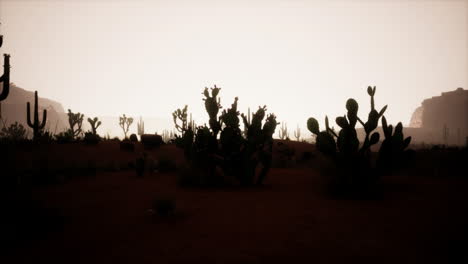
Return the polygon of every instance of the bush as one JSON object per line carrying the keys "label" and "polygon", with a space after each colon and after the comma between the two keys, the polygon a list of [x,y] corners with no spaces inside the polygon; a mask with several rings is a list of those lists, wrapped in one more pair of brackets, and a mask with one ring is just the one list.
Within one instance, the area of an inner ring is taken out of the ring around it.
{"label": "bush", "polygon": [[20,124],[16,122],[7,127],[3,127],[0,132],[0,138],[4,138],[11,141],[15,142],[22,141],[26,140],[27,135],[27,131],[22,124]]}
{"label": "bush", "polygon": [[145,149],[152,149],[160,147],[163,143],[162,137],[160,135],[144,134],[142,135],[141,136],[141,142],[143,145]]}
{"label": "bush", "polygon": [[86,132],[83,140],[85,144],[91,145],[95,145],[99,143],[101,140],[100,136],[91,132]]}
{"label": "bush", "polygon": [[131,134],[129,138],[131,142],[138,142],[138,138],[136,134]]}
{"label": "bush", "polygon": [[72,131],[70,130],[66,130],[68,131],[60,132],[60,133],[55,135],[55,139],[57,143],[61,144],[72,143],[74,140],[74,136]]}

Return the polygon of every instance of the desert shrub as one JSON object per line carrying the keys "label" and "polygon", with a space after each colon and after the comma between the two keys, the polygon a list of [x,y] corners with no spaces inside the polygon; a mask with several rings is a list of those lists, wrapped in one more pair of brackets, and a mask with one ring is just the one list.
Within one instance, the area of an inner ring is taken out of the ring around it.
{"label": "desert shrub", "polygon": [[88,145],[94,145],[98,144],[101,140],[100,136],[91,132],[85,132],[85,135],[83,139],[83,142]]}
{"label": "desert shrub", "polygon": [[[225,110],[218,116],[221,106],[217,96],[221,88],[215,87],[211,91],[211,96],[207,87],[204,91],[205,108],[209,116],[209,126],[192,127],[187,121],[187,106],[174,112],[173,117],[176,129],[183,134],[175,138],[176,145],[184,150],[184,154],[192,172],[182,177],[194,177],[194,181],[188,180],[183,182],[205,183],[209,185],[216,185],[224,176],[236,178],[240,184],[244,186],[258,184],[262,184],[271,166],[272,160],[272,149],[273,141],[272,136],[277,125],[275,114],[268,114],[262,127],[263,118],[265,118],[266,106],[260,107],[251,119],[237,111],[237,96],[231,107]],[[240,115],[243,119],[245,134],[240,130]],[[217,175],[218,168],[222,171],[222,175]],[[261,167],[260,172],[256,170]]]}
{"label": "desert shrub", "polygon": [[74,141],[74,137],[73,133],[74,133],[72,130],[68,129],[68,130],[61,132],[55,135],[54,137],[57,143],[62,144],[72,143]]}
{"label": "desert shrub", "polygon": [[148,134],[144,134],[142,135],[141,136],[141,142],[143,145],[145,149],[152,149],[160,147],[163,143],[162,137],[161,136],[156,134],[157,135]]}
{"label": "desert shrub", "polygon": [[22,124],[20,124],[16,122],[7,127],[3,127],[0,132],[0,138],[3,138],[14,142],[23,141],[27,139],[27,131]]}
{"label": "desert shrub", "polygon": [[[368,87],[367,91],[371,99],[371,109],[368,115],[368,120],[364,123],[358,116],[358,112],[359,104],[353,99],[349,99],[346,103],[347,114],[341,117],[336,117],[336,123],[341,129],[338,134],[334,130],[329,127],[328,117],[325,118],[326,130],[320,132],[317,120],[313,118],[309,118],[307,122],[307,127],[312,133],[316,135],[316,146],[318,150],[328,157],[332,159],[337,169],[332,178],[332,187],[342,193],[353,195],[367,195],[373,193],[376,189],[376,185],[380,176],[389,172],[399,164],[405,155],[405,150],[411,141],[411,137],[404,138],[403,133],[403,127],[401,123],[396,126],[394,132],[392,125],[388,126],[385,118],[383,115],[388,106],[383,107],[379,112],[375,109],[374,98],[376,88]],[[382,125],[384,132],[385,138],[381,145],[378,156],[376,165],[372,164],[371,151],[371,146],[378,143],[380,138],[379,133],[373,131],[377,128],[380,117],[382,120]],[[358,139],[355,127],[358,121],[363,126],[366,134],[363,144]]]}
{"label": "desert shrub", "polygon": [[131,142],[138,142],[138,138],[136,134],[131,134],[129,138]]}

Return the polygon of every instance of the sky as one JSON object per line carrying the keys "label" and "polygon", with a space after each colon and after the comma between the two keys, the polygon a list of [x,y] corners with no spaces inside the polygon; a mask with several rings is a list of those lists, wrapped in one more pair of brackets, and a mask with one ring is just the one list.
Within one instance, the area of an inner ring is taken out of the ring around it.
{"label": "sky", "polygon": [[305,129],[307,117],[315,117],[322,121],[326,114],[332,118],[346,113],[345,102],[350,96],[360,102],[360,116],[366,118],[370,103],[366,90],[368,85],[377,86],[376,107],[388,104],[386,116],[390,123],[402,122],[408,124],[412,113],[422,100],[459,87],[468,87],[468,0],[397,0],[355,1],[333,0],[288,1],[270,0],[211,1],[87,0],[74,1],[44,0],[0,0],[0,34],[4,35],[4,44],[0,52],[11,54],[11,81],[28,90],[38,90],[39,95],[61,102],[64,108],[94,116],[146,116],[170,118],[173,111],[188,104],[195,120],[200,124],[207,121],[201,94],[205,87],[219,86],[222,106],[229,107],[235,96],[239,96],[239,107],[242,112],[264,105],[292,130],[298,125]]}

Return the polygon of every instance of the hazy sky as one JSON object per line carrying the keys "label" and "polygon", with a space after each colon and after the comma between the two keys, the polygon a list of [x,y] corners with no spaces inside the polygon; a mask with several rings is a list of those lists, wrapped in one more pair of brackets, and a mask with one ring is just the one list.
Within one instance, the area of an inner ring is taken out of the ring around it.
{"label": "hazy sky", "polygon": [[180,1],[105,0],[94,1],[0,0],[0,34],[4,34],[4,45],[0,52],[11,54],[11,81],[28,90],[38,90],[40,95],[59,101],[67,108],[91,115],[121,115],[169,117],[173,110],[187,104],[197,120],[208,120],[200,95],[204,87],[216,84],[221,87],[222,102],[227,108],[238,95],[241,111],[264,104],[292,129],[299,123],[304,127],[308,117],[313,116],[323,119],[326,113],[332,118],[345,113],[344,103],[350,97],[357,99],[361,107],[361,116],[365,117],[369,106],[366,90],[367,85],[377,85],[376,106],[389,105],[386,115],[391,122],[402,121],[407,125],[413,111],[423,99],[459,87],[468,88],[468,1],[379,0],[375,1]]}

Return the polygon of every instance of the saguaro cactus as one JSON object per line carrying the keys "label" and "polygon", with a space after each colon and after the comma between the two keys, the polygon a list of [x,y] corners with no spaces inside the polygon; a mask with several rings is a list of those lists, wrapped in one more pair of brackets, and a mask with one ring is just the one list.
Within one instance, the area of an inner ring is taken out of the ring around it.
{"label": "saguaro cactus", "polygon": [[140,137],[145,133],[144,130],[144,122],[141,116],[140,119],[137,123],[137,133]]}
{"label": "saguaro cactus", "polygon": [[[4,54],[4,72],[2,76],[0,78],[0,82],[4,83],[3,84],[3,89],[1,90],[0,97],[0,103],[7,98],[9,94],[10,74],[10,61],[9,63],[10,55],[8,54]],[[3,41],[3,37],[1,34],[0,36],[0,48],[2,45]],[[0,120],[2,117],[1,108],[1,104],[0,107]]]}
{"label": "saguaro cactus", "polygon": [[27,125],[33,129],[33,139],[36,140],[39,138],[41,130],[44,128],[47,120],[47,111],[45,108],[43,111],[43,118],[42,122],[39,121],[38,108],[38,94],[36,90],[35,93],[35,98],[34,113],[34,117],[33,121],[31,120],[30,109],[30,104],[31,103],[27,102]]}
{"label": "saguaro cactus", "polygon": [[4,54],[4,73],[0,78],[0,82],[3,82],[3,88],[1,93],[0,94],[0,101],[2,101],[6,99],[9,94],[10,73],[10,63],[9,61],[10,55],[6,54]]}
{"label": "saguaro cactus", "polygon": [[298,142],[299,140],[300,142],[301,132],[298,124],[296,131],[295,129],[294,134],[294,136]]}
{"label": "saguaro cactus", "polygon": [[287,125],[286,123],[282,123],[281,128],[279,130],[279,137],[281,140],[285,140],[289,138],[289,134],[288,130]]}

